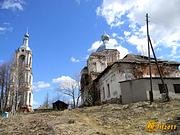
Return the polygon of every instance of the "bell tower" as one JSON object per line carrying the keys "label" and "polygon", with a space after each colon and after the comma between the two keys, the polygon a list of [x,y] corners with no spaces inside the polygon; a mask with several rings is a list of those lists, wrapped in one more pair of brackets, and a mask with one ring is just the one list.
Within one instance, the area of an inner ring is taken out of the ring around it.
{"label": "bell tower", "polygon": [[28,32],[26,32],[23,39],[23,43],[20,47],[16,52],[15,57],[15,62],[16,78],[13,78],[18,80],[17,86],[18,84],[18,108],[21,110],[28,111],[32,111],[32,103],[33,99],[32,88],[32,79],[33,81],[32,74],[32,53],[31,49],[30,49],[28,44],[29,40],[29,36]]}

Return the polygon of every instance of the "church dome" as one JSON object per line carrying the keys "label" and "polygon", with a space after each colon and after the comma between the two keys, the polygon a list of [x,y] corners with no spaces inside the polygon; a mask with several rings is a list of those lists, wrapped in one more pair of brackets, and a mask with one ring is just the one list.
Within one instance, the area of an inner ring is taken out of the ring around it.
{"label": "church dome", "polygon": [[101,36],[101,40],[104,41],[106,40],[109,41],[110,37],[108,34],[104,34]]}
{"label": "church dome", "polygon": [[29,34],[26,32],[24,36],[25,37],[29,37]]}
{"label": "church dome", "polygon": [[30,50],[30,49],[28,45],[29,35],[27,31],[24,35],[23,42],[23,43],[20,48],[23,49],[31,51]]}

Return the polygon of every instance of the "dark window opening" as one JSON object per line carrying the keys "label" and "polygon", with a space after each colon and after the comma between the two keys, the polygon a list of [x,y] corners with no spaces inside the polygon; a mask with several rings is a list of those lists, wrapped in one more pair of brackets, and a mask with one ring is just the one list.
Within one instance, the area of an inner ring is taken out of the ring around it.
{"label": "dark window opening", "polygon": [[110,87],[108,83],[107,85],[108,93],[107,97],[110,97],[111,96],[110,91]]}
{"label": "dark window opening", "polygon": [[29,77],[29,84],[31,84],[31,74]]}
{"label": "dark window opening", "polygon": [[25,55],[20,55],[20,57],[19,57],[21,61],[24,61],[25,59]]}
{"label": "dark window opening", "polygon": [[30,56],[29,66],[31,66],[31,62],[32,60]]}
{"label": "dark window opening", "polygon": [[105,91],[103,86],[103,99],[105,99]]}
{"label": "dark window opening", "polygon": [[[158,84],[160,92],[160,94],[165,93],[166,93],[167,88],[167,84],[163,85],[164,84]],[[165,86],[165,87],[164,88],[164,86]]]}
{"label": "dark window opening", "polygon": [[31,105],[31,93],[29,93],[29,105]]}
{"label": "dark window opening", "polygon": [[174,89],[175,93],[180,93],[180,84],[172,84],[174,85]]}

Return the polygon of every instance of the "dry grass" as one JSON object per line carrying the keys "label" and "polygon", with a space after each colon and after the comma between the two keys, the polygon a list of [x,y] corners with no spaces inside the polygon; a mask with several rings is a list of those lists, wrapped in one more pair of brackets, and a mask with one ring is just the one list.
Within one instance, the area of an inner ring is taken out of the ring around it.
{"label": "dry grass", "polygon": [[[153,134],[148,132],[145,129],[147,121],[154,119],[160,122],[165,123],[171,121],[172,124],[175,119],[180,116],[180,100],[176,100],[166,103],[154,103],[150,106],[148,102],[141,102],[129,105],[109,104],[98,106],[84,108],[80,108],[72,110],[66,110],[61,112],[55,111],[38,113],[24,114],[17,114],[16,116],[12,116],[8,119],[1,119],[0,124],[0,134],[5,135],[132,135],[144,135]],[[164,132],[158,131],[152,133],[154,134],[180,134],[180,121],[175,120],[177,127],[178,125],[178,130],[171,132]]]}

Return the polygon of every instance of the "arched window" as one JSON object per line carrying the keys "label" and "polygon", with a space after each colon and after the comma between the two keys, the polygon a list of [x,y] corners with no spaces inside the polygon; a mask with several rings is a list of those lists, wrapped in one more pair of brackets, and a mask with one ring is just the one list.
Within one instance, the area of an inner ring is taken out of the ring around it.
{"label": "arched window", "polygon": [[32,58],[30,56],[29,64],[29,68],[31,66],[31,62]]}
{"label": "arched window", "polygon": [[31,84],[31,74],[29,77],[29,84]]}
{"label": "arched window", "polygon": [[25,59],[25,55],[20,55],[19,58],[19,63],[21,66],[24,65]]}

